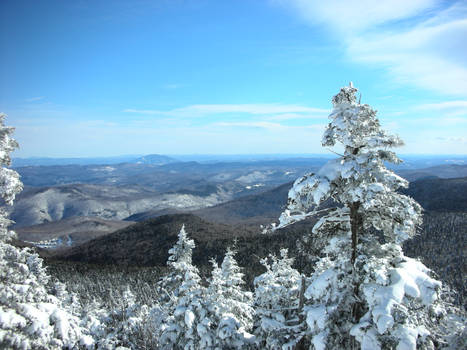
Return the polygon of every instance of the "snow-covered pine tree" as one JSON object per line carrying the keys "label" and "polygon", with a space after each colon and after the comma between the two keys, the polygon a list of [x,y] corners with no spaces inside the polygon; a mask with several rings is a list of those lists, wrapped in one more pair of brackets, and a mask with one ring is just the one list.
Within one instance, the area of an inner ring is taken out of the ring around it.
{"label": "snow-covered pine tree", "polygon": [[255,288],[254,299],[254,305],[256,313],[255,332],[258,347],[262,349],[293,349],[300,340],[303,335],[303,327],[299,314],[301,283],[301,276],[299,272],[292,267],[294,258],[288,258],[288,253],[287,249],[282,249],[280,259],[273,255],[267,258],[261,260],[262,265],[266,268],[266,272],[255,278],[254,283]]}
{"label": "snow-covered pine tree", "polygon": [[15,232],[7,230],[11,222],[7,217],[4,205],[12,205],[15,195],[23,189],[18,173],[13,170],[3,167],[11,164],[10,154],[18,145],[11,135],[14,129],[4,125],[5,114],[0,114],[0,195],[3,202],[0,212],[0,347],[11,349],[61,349],[68,348],[89,347],[93,346],[93,340],[81,326],[79,316],[73,314],[74,308],[70,300],[72,299],[60,285],[55,285],[56,295],[52,295],[47,288],[50,279],[43,266],[41,258],[31,250],[26,248],[20,249],[10,244],[9,240],[15,236]]}
{"label": "snow-covered pine tree", "polygon": [[161,304],[165,312],[165,320],[161,326],[160,345],[161,349],[178,349],[193,350],[203,348],[213,345],[214,341],[211,337],[211,333],[208,331],[210,326],[210,320],[207,308],[205,304],[205,289],[201,284],[201,280],[198,269],[192,265],[192,250],[195,245],[193,240],[188,237],[183,225],[178,236],[178,240],[174,246],[169,251],[170,255],[168,261],[169,271],[168,275],[163,278],[159,284],[160,292],[166,302]]}
{"label": "snow-covered pine tree", "polygon": [[357,89],[350,85],[341,89],[332,101],[334,108],[329,117],[331,120],[323,136],[323,146],[333,146],[338,142],[343,145],[343,155],[330,161],[315,174],[309,174],[297,179],[289,193],[288,208],[281,214],[279,228],[315,214],[316,208],[322,201],[331,198],[341,205],[320,219],[313,229],[314,240],[325,240],[326,247],[316,266],[305,294],[308,300],[305,309],[309,338],[315,349],[354,349],[357,342],[363,350],[432,348],[441,344],[437,322],[444,312],[442,302],[438,299],[441,283],[431,278],[431,273],[421,262],[404,256],[400,244],[415,234],[417,225],[421,224],[421,207],[412,199],[395,191],[401,187],[407,187],[408,183],[385,167],[385,162],[400,163],[399,157],[389,149],[403,144],[398,137],[386,134],[381,128],[375,112],[369,105],[357,103],[356,96]]}
{"label": "snow-covered pine tree", "polygon": [[11,169],[6,168],[5,166],[9,166],[11,163],[10,153],[18,147],[18,143],[11,136],[14,131],[14,127],[5,126],[4,121],[6,117],[5,113],[0,113],[0,201],[1,205],[0,210],[0,242],[7,242],[10,238],[14,238],[16,235],[14,232],[7,229],[11,223],[5,210],[5,205],[12,205],[17,193],[22,192],[23,186],[18,173]]}
{"label": "snow-covered pine tree", "polygon": [[185,272],[189,270],[197,274],[198,272],[197,268],[192,265],[192,251],[195,246],[194,240],[188,238],[184,225],[183,225],[178,235],[178,239],[174,246],[169,251],[169,255],[167,263],[168,269],[168,273],[158,282],[159,300],[168,306],[168,305],[176,301],[178,291],[179,293],[179,288],[184,278]]}
{"label": "snow-covered pine tree", "polygon": [[212,260],[213,267],[212,276],[207,292],[208,307],[212,319],[211,324],[211,328],[214,332],[215,343],[214,349],[243,349],[253,343],[254,337],[248,332],[252,329],[253,323],[254,310],[252,306],[253,300],[252,293],[244,289],[244,276],[234,257],[237,252],[229,246],[220,268],[216,261]]}
{"label": "snow-covered pine tree", "polygon": [[[138,349],[143,348],[148,344],[155,344],[151,334],[147,334],[145,330],[149,315],[149,311],[147,305],[140,305],[137,301],[128,285],[121,298],[117,299],[117,305],[109,312],[101,315],[101,323],[104,327],[98,342],[99,348],[106,349]],[[149,337],[149,339],[144,338]]]}

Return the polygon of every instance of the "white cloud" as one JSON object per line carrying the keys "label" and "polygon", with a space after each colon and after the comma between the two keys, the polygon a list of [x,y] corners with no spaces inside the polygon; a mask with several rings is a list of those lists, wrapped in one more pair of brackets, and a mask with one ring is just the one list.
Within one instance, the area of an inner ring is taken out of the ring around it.
{"label": "white cloud", "polygon": [[358,0],[341,1],[337,0],[323,1],[290,0],[280,2],[298,10],[300,15],[313,24],[325,25],[344,46],[348,58],[354,61],[386,68],[391,79],[396,83],[409,84],[444,94],[462,96],[467,96],[467,46],[464,41],[467,36],[467,4],[462,1],[453,3],[431,0],[386,0],[380,1]]}
{"label": "white cloud", "polygon": [[443,111],[445,110],[449,111],[456,110],[460,110],[467,114],[467,101],[465,100],[457,100],[455,101],[449,101],[438,103],[425,104],[421,105],[415,107],[415,109],[422,110],[439,110]]}
{"label": "white cloud", "polygon": [[257,115],[274,114],[307,113],[318,113],[325,114],[330,112],[326,109],[314,108],[297,105],[264,104],[200,104],[169,110],[151,110],[129,109],[125,109],[124,112],[136,114],[157,115],[168,115],[186,117],[194,116],[192,117],[215,114],[236,113],[241,113]]}
{"label": "white cloud", "polygon": [[396,81],[402,83],[410,83],[426,89],[452,95],[467,95],[467,50],[464,45],[465,37],[467,37],[467,20],[461,20],[452,20],[447,23],[427,26],[423,24],[404,32],[367,33],[352,38],[347,41],[347,52],[349,57],[359,62],[384,65]]}
{"label": "white cloud", "polygon": [[15,136],[21,147],[14,155],[24,157],[45,155],[58,157],[73,156],[94,156],[97,149],[100,155],[113,155],[135,153],[169,153],[173,154],[202,153],[294,153],[298,152],[313,153],[323,152],[320,142],[325,125],[321,124],[298,126],[294,119],[293,126],[269,119],[275,116],[280,116],[281,112],[294,111],[294,113],[282,113],[289,118],[314,115],[318,112],[322,112],[324,118],[330,111],[305,106],[272,104],[216,105],[196,105],[164,111],[152,110],[136,111],[135,115],[89,115],[52,105],[33,104],[22,110],[11,113],[14,117],[10,124],[16,126]]}
{"label": "white cloud", "polygon": [[14,155],[24,157],[45,155],[58,157],[73,156],[91,156],[96,154],[97,149],[101,155],[108,155],[152,153],[172,154],[207,153],[211,154],[246,153],[319,153],[324,151],[320,145],[321,135],[325,125],[310,127],[292,127],[274,123],[259,122],[229,123],[212,123],[207,125],[170,127],[157,125],[140,125],[136,122],[125,125],[96,120],[79,122],[65,122],[61,124],[52,120],[48,123],[42,123],[34,125],[27,125],[17,129],[15,136],[22,148]]}
{"label": "white cloud", "polygon": [[344,1],[340,0],[314,1],[306,0],[279,0],[278,2],[286,6],[291,6],[298,12],[300,16],[314,24],[326,25],[339,32],[340,35],[351,35],[356,32],[390,21],[398,20],[413,16],[431,8],[435,5],[436,1],[432,0],[381,0],[377,1],[371,0],[348,0]]}
{"label": "white cloud", "polygon": [[[437,116],[436,121],[442,121],[447,124],[463,124],[467,122],[467,101],[463,100],[457,100],[455,101],[448,101],[437,103],[432,103],[419,105],[412,108],[413,111],[418,112],[422,112],[426,115],[433,115]],[[431,118],[431,121],[435,121],[435,118]]]}

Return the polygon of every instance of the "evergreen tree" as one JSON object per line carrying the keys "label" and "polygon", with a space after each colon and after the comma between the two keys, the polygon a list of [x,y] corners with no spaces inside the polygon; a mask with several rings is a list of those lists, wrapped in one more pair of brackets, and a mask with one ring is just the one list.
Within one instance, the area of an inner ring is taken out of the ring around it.
{"label": "evergreen tree", "polygon": [[[92,347],[93,339],[87,334],[87,330],[81,327],[77,305],[73,300],[73,296],[68,294],[60,284],[56,284],[53,289],[48,287],[50,278],[47,274],[40,258],[30,248],[19,249],[10,244],[9,240],[15,236],[15,232],[7,230],[11,222],[7,217],[5,209],[1,207],[0,213],[0,347],[18,349],[56,349],[84,347]],[[0,170],[0,195],[4,204],[11,205],[16,195],[22,188],[18,173],[4,167],[10,165],[10,153],[18,146],[15,140],[11,138],[13,128],[4,126],[5,114],[0,114]]]}
{"label": "evergreen tree", "polygon": [[332,100],[334,108],[329,116],[331,120],[323,136],[323,146],[334,146],[338,141],[343,147],[343,155],[330,161],[316,174],[308,174],[296,181],[289,193],[288,207],[280,217],[280,228],[314,214],[320,203],[330,197],[341,206],[332,210],[318,221],[312,230],[316,240],[324,240],[326,246],[311,278],[305,294],[308,300],[305,309],[308,334],[315,349],[352,349],[358,343],[362,349],[399,349],[432,348],[442,340],[435,337],[439,330],[436,325],[446,309],[439,299],[441,283],[431,278],[429,269],[418,261],[404,256],[400,245],[415,234],[417,226],[421,223],[421,207],[412,199],[395,191],[401,187],[407,187],[408,183],[385,167],[385,162],[400,163],[399,159],[390,148],[403,145],[399,137],[386,134],[380,127],[375,111],[369,105],[357,103],[356,96],[357,89],[351,85],[342,89]]}
{"label": "evergreen tree", "polygon": [[178,239],[174,246],[169,251],[169,257],[167,263],[169,271],[158,283],[159,297],[164,304],[168,306],[176,301],[180,286],[183,281],[185,273],[188,271],[195,275],[199,274],[197,268],[192,265],[192,251],[195,246],[194,240],[188,238],[188,236],[183,225],[178,235]]}
{"label": "evergreen tree", "polygon": [[99,340],[99,347],[105,349],[114,349],[118,347],[122,348],[137,349],[148,341],[143,338],[149,335],[144,330],[146,321],[149,317],[149,311],[147,306],[138,304],[134,295],[128,286],[122,296],[118,301],[116,307],[111,311],[101,315],[101,321],[104,326],[104,331]]}
{"label": "evergreen tree", "polygon": [[212,277],[207,291],[209,310],[212,318],[211,325],[214,329],[215,345],[215,349],[240,349],[244,348],[253,342],[253,337],[249,332],[253,325],[253,320],[254,310],[252,306],[252,293],[244,290],[244,276],[234,257],[235,251],[229,247],[222,262],[221,267],[212,259],[213,266]]}
{"label": "evergreen tree", "polygon": [[195,245],[193,240],[189,239],[183,225],[179,233],[178,240],[174,247],[169,250],[170,255],[168,260],[169,274],[163,278],[160,284],[162,295],[167,301],[164,305],[166,319],[161,326],[160,345],[162,349],[178,349],[193,350],[203,348],[207,348],[215,344],[209,332],[210,324],[210,320],[205,301],[205,290],[201,283],[198,269],[192,265],[192,250]]}
{"label": "evergreen tree", "polygon": [[267,260],[266,258],[261,260],[262,265],[266,268],[266,272],[255,278],[254,283],[255,288],[254,299],[254,303],[257,321],[255,327],[255,333],[257,337],[257,343],[260,348],[269,349],[292,349],[301,339],[303,332],[303,326],[300,318],[299,311],[300,303],[299,296],[301,289],[301,277],[299,272],[292,267],[293,262],[293,258],[289,258],[287,249],[282,249],[280,259],[272,255]]}

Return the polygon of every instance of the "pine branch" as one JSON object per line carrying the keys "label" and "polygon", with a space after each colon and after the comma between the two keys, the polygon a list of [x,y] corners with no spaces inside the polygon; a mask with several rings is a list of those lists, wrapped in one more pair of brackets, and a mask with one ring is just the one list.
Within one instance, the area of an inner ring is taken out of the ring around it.
{"label": "pine branch", "polygon": [[345,156],[334,151],[329,148],[325,148],[332,153],[333,153],[342,157],[343,157]]}

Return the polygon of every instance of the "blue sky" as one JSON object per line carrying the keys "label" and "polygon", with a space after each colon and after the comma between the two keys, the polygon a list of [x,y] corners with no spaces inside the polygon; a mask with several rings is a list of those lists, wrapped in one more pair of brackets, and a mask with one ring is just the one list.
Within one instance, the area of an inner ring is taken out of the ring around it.
{"label": "blue sky", "polygon": [[398,152],[408,154],[467,154],[467,5],[465,1],[405,0],[356,1],[256,0],[226,0],[42,1],[2,0],[0,4],[0,111],[9,114],[6,123],[16,127],[16,137],[21,147],[14,156],[80,157],[159,153],[163,154],[330,153],[319,144],[331,107],[331,97],[352,80],[362,95],[362,101],[377,109],[383,128],[401,136],[407,144]]}

